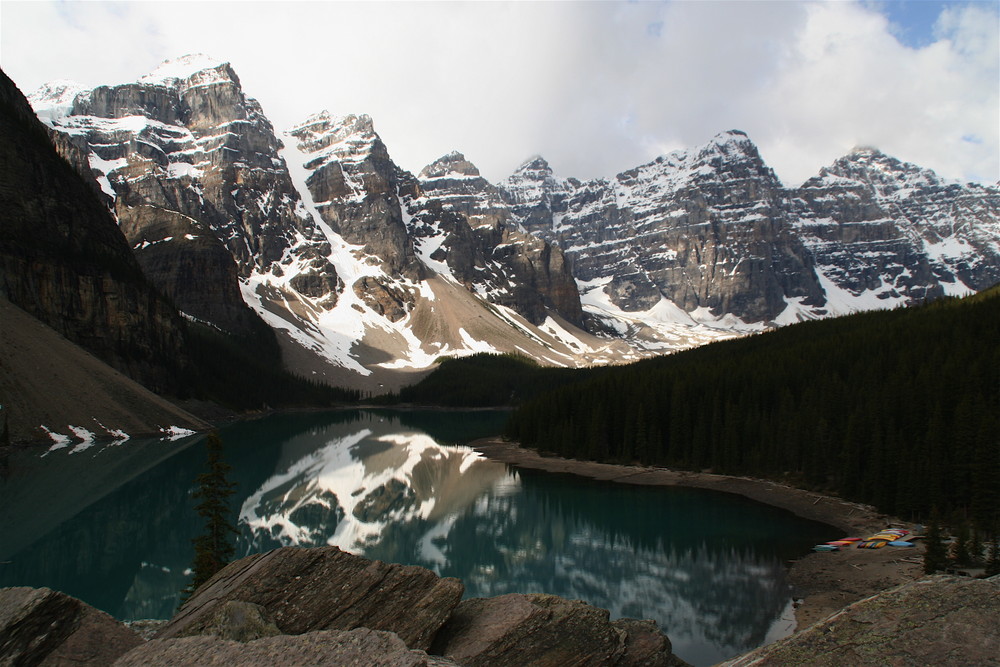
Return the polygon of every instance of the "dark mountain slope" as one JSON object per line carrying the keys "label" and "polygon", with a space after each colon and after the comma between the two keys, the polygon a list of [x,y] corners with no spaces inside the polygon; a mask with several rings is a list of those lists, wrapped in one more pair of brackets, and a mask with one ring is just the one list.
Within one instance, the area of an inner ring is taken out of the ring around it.
{"label": "dark mountain slope", "polygon": [[44,427],[55,433],[68,436],[72,433],[70,426],[85,429],[98,437],[151,434],[172,426],[190,429],[204,429],[208,425],[134,382],[0,296],[0,406],[0,433],[6,426],[11,444],[47,438]]}
{"label": "dark mountain slope", "polygon": [[183,363],[182,342],[183,323],[176,311],[148,284],[116,223],[95,192],[55,150],[43,125],[38,121],[24,97],[6,75],[0,72],[0,290],[10,301],[135,380],[156,391],[176,392]]}

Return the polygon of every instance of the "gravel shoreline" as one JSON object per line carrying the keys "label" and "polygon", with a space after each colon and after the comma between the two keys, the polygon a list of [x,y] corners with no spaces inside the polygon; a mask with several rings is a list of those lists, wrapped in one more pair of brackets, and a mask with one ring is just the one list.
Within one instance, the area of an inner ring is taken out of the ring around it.
{"label": "gravel shoreline", "polygon": [[[678,471],[662,468],[607,464],[545,456],[500,438],[485,438],[468,444],[489,459],[520,467],[630,484],[666,486],[685,486],[733,493],[790,511],[798,516],[827,524],[844,533],[829,539],[847,536],[864,537],[890,525],[901,525],[900,520],[880,513],[871,507],[765,480],[708,473]],[[838,552],[810,554],[791,563],[790,580],[804,600],[796,609],[796,632],[838,611],[848,604],[922,576],[921,547],[906,550],[887,548],[875,550],[848,549]]]}

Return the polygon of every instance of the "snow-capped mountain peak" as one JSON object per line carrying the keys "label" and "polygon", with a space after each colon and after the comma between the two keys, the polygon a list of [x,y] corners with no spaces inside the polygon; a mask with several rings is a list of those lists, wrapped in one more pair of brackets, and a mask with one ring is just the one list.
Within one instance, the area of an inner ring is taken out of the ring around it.
{"label": "snow-capped mountain peak", "polygon": [[422,180],[428,180],[440,178],[465,178],[469,177],[476,178],[481,177],[478,168],[461,153],[457,151],[452,151],[423,168],[418,177]]}
{"label": "snow-capped mountain peak", "polygon": [[78,95],[89,90],[86,86],[72,80],[56,80],[44,84],[26,97],[39,118],[46,122],[51,123],[70,114],[75,100]]}
{"label": "snow-capped mountain peak", "polygon": [[233,80],[235,75],[228,62],[220,60],[205,54],[198,53],[165,60],[152,71],[138,78],[137,83],[152,85],[175,86],[183,84],[204,84],[221,81]]}
{"label": "snow-capped mountain peak", "polygon": [[[247,96],[230,64],[198,53],[165,62],[137,82],[88,89],[69,82],[52,82],[30,98],[72,163],[111,198],[121,226],[149,277],[191,317],[232,332],[248,325],[246,303],[302,350],[289,355],[294,372],[377,390],[384,370],[426,368],[439,356],[489,350],[517,352],[558,365],[622,361],[801,319],[978,290],[1000,280],[1000,190],[945,182],[933,173],[868,148],[855,150],[797,189],[784,188],[744,131],[723,131],[699,147],[672,152],[609,178],[586,181],[557,177],[546,160],[534,155],[499,185],[490,184],[458,150],[443,156],[414,176],[396,165],[367,114],[314,113],[279,138],[257,102]],[[364,385],[343,377],[348,370],[368,379]]]}

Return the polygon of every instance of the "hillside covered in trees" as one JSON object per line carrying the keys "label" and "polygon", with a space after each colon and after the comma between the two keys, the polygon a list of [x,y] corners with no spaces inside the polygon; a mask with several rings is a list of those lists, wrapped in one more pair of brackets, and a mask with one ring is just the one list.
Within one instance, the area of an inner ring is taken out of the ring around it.
{"label": "hillside covered in trees", "polygon": [[533,360],[523,356],[508,354],[481,353],[470,356],[454,358],[442,358],[433,372],[416,384],[402,388],[398,394],[382,397],[382,402],[391,403],[395,402],[454,407],[491,407],[517,405],[553,388],[581,381],[604,369],[568,369],[542,366]]}
{"label": "hillside covered in trees", "polygon": [[914,308],[863,313],[836,319],[806,322],[756,336],[711,344],[694,350],[609,369],[541,395],[517,408],[508,424],[507,435],[527,446],[569,457],[648,464],[771,478],[873,504],[883,511],[906,517],[927,517],[935,506],[947,515],[967,516],[982,532],[1000,533],[1000,287],[967,298],[942,300]]}

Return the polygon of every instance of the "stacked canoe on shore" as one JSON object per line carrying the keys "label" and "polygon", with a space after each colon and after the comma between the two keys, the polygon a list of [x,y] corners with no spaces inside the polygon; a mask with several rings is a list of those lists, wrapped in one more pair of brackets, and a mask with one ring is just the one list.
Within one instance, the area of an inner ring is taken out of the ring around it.
{"label": "stacked canoe on shore", "polygon": [[902,547],[914,547],[914,542],[903,539],[909,535],[910,531],[902,529],[889,528],[867,538],[849,537],[843,538],[814,546],[813,550],[817,552],[824,552],[835,551],[852,546],[859,548],[876,549],[887,546]]}

